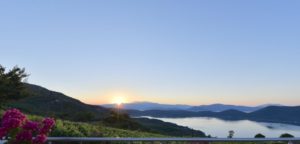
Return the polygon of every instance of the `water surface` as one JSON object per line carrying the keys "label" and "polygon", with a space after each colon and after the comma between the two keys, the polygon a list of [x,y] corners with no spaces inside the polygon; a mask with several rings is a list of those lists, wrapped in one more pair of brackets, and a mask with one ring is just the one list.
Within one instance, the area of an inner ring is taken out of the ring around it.
{"label": "water surface", "polygon": [[[231,121],[227,121],[215,118],[203,117],[194,117],[192,118],[155,118],[153,119],[158,119],[163,121],[168,122],[174,123],[178,125],[186,126],[193,129],[200,130],[212,136],[221,138],[222,137],[227,137],[228,135],[228,131],[233,130],[235,131],[234,137],[239,137],[251,138],[258,133],[262,133],[263,134],[267,137],[278,137],[283,133],[289,133],[295,136],[296,137],[300,137],[300,126],[291,125],[287,124],[273,123],[266,123],[258,122],[247,120]],[[152,117],[147,117],[150,118],[154,118]]]}

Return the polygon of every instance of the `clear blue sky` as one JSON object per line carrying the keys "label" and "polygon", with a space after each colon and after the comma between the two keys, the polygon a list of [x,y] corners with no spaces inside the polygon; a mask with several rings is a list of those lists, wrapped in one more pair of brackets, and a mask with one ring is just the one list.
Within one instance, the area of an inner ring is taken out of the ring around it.
{"label": "clear blue sky", "polygon": [[59,91],[88,103],[96,104],[108,103],[117,95],[124,97],[127,102],[134,101],[151,101],[163,103],[200,104],[218,103],[256,105],[266,103],[280,103],[290,105],[297,105],[300,101],[300,1],[296,0],[253,0],[249,1],[239,0],[148,0],[121,0],[117,1],[113,0],[80,0],[22,1],[9,0],[0,2],[0,64],[8,68],[17,65],[26,68],[31,75],[28,82],[44,86],[52,90]]}

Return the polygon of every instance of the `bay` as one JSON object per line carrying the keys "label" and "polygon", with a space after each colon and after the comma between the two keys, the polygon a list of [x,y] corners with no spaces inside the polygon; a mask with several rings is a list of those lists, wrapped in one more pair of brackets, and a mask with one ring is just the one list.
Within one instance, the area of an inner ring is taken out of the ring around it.
{"label": "bay", "polygon": [[196,130],[200,130],[204,132],[208,135],[215,137],[223,138],[228,136],[228,132],[233,129],[234,133],[234,137],[239,138],[253,138],[257,133],[261,133],[267,137],[272,138],[278,137],[282,134],[284,133],[288,133],[293,135],[296,137],[300,137],[300,126],[292,125],[289,124],[273,123],[258,122],[247,120],[230,121],[218,119],[217,118],[205,117],[178,118],[160,118],[148,117],[146,118],[157,119],[162,120],[162,121],[174,123],[178,125],[185,126]]}

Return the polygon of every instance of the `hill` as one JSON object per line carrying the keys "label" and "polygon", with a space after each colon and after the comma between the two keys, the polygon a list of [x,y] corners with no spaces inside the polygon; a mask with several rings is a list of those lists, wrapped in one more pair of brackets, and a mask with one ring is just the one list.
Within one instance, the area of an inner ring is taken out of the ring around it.
{"label": "hill", "polygon": [[173,118],[184,117],[214,117],[227,120],[240,120],[247,119],[255,121],[268,122],[285,123],[289,124],[300,125],[300,106],[268,106],[270,107],[263,108],[259,110],[249,113],[247,113],[235,110],[228,110],[220,112],[203,111],[195,112],[188,111],[184,110],[150,110],[146,111],[128,110],[127,111],[130,115],[135,116],[142,116],[163,117],[169,117]]}
{"label": "hill", "polygon": [[153,110],[143,111],[131,110],[127,110],[127,114],[128,113],[133,116],[142,116],[161,117],[177,118],[186,117],[215,117],[225,119],[237,119],[242,118],[248,114],[246,113],[235,110],[229,110],[221,112],[217,112],[205,111],[196,112],[181,110]]}
{"label": "hill", "polygon": [[48,89],[35,85],[29,84],[25,84],[26,87],[30,94],[30,96],[14,102],[8,104],[12,107],[18,108],[25,112],[38,115],[47,116],[53,116],[58,117],[64,119],[79,121],[83,121],[100,120],[110,115],[110,110],[102,107],[91,105],[85,104],[76,99],[70,97],[58,92],[48,90]]}
{"label": "hill", "polygon": [[270,106],[265,108],[264,108],[254,112],[248,114],[249,119],[259,121],[276,122],[293,124],[300,125],[300,106],[278,106]]}
{"label": "hill", "polygon": [[179,137],[184,135],[188,137],[204,137],[205,135],[203,132],[191,129],[187,127],[177,125],[172,123],[166,122],[160,120],[145,118],[134,118],[134,120],[146,127],[152,130],[149,132],[159,133],[165,135],[179,136]]}
{"label": "hill", "polygon": [[[113,127],[118,129],[122,129],[126,131],[141,131],[146,133],[148,132],[157,134],[161,134],[171,136],[185,136],[190,137],[195,135],[204,137],[205,135],[203,132],[196,130],[191,129],[173,124],[155,120],[150,119],[146,120],[134,119],[131,118],[126,114],[119,113],[117,116],[113,109],[109,109],[97,106],[85,104],[75,99],[58,92],[52,91],[47,89],[40,86],[29,84],[25,84],[26,88],[30,95],[28,97],[20,99],[20,100],[8,103],[8,106],[11,107],[17,108],[28,114],[43,116],[49,116],[64,120],[68,120],[75,125],[75,122],[85,122],[88,124],[92,123],[101,124],[101,126],[109,127]],[[178,133],[173,133],[175,129]]]}
{"label": "hill", "polygon": [[[201,111],[206,111],[219,112],[227,110],[236,110],[244,112],[252,112],[263,108],[268,106],[275,105],[277,104],[268,104],[256,106],[251,107],[251,106],[230,105],[224,104],[215,104],[205,105],[193,106],[189,105],[171,104],[164,104],[149,102],[134,102],[132,103],[126,103],[122,104],[122,108],[124,109],[133,110],[145,111],[150,110],[183,110],[196,112]],[[107,108],[114,108],[117,106],[114,104],[103,104],[105,105],[100,105]]]}
{"label": "hill", "polygon": [[[126,103],[122,104],[122,108],[125,109],[131,109],[144,111],[145,110],[185,110],[191,107],[191,106],[186,105],[182,105],[176,104],[175,105],[169,104],[162,104],[150,102],[135,102],[131,103]],[[103,104],[105,105],[101,105],[101,106],[109,108],[113,108],[117,106],[114,104]]]}
{"label": "hill", "polygon": [[227,110],[236,110],[244,112],[250,112],[263,108],[260,106],[253,107],[247,106],[232,105],[220,104],[213,104],[209,105],[206,105],[194,106],[188,109],[188,110],[193,111],[208,111],[219,112]]}

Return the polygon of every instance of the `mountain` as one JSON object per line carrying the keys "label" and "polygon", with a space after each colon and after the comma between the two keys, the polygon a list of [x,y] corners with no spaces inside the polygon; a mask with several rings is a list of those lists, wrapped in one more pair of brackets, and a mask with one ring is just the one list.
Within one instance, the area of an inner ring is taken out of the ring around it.
{"label": "mountain", "polygon": [[38,115],[49,116],[53,116],[58,117],[64,119],[79,121],[99,120],[109,116],[111,110],[98,106],[90,105],[83,103],[76,99],[70,97],[58,92],[52,91],[42,87],[36,85],[30,84],[25,84],[26,87],[29,94],[29,96],[23,99],[13,102],[9,103],[9,106],[12,107],[18,108],[25,112]]}
{"label": "mountain", "polygon": [[229,110],[221,112],[202,111],[197,112],[182,110],[149,110],[145,111],[131,110],[126,110],[126,112],[130,114],[132,116],[138,117],[139,116],[143,116],[160,117],[173,118],[192,117],[215,117],[230,120],[234,120],[243,118],[248,114],[243,112],[235,110]]}
{"label": "mountain", "polygon": [[[54,117],[59,119],[84,122],[80,125],[87,125],[87,124],[96,126],[100,124],[109,129],[112,127],[120,129],[124,129],[127,134],[127,132],[138,133],[135,131],[140,131],[142,134],[146,132],[150,132],[156,134],[162,134],[166,136],[182,136],[193,137],[191,136],[205,137],[205,135],[202,131],[196,130],[191,129],[186,127],[180,126],[174,124],[156,120],[143,118],[142,119],[136,118],[131,118],[126,114],[119,113],[117,116],[118,118],[114,120],[113,114],[115,114],[113,109],[110,109],[93,105],[89,105],[82,102],[78,100],[65,95],[59,92],[52,91],[37,85],[29,84],[26,83],[25,86],[29,96],[24,98],[17,101],[9,102],[6,106],[17,108],[26,113],[31,115],[46,116]],[[66,134],[69,135],[74,128],[73,128]],[[0,115],[2,111],[0,108]],[[122,117],[122,120],[119,119]]]}
{"label": "mountain", "polygon": [[253,107],[247,106],[230,105],[220,104],[213,104],[209,105],[206,105],[194,106],[186,110],[195,111],[208,111],[219,112],[227,110],[236,110],[246,112],[251,112],[262,108],[262,106]]}
{"label": "mountain", "polygon": [[177,125],[172,123],[166,122],[159,120],[155,119],[143,118],[134,118],[135,121],[150,129],[151,131],[149,132],[154,132],[159,133],[164,135],[181,136],[186,135],[184,136],[195,137],[204,137],[205,135],[203,132],[196,130],[191,129],[187,127]]}
{"label": "mountain", "polygon": [[258,121],[276,122],[287,123],[293,124],[300,125],[300,106],[270,106],[265,108],[264,108],[248,114],[249,119],[252,119]]}
{"label": "mountain", "polygon": [[[173,104],[175,105],[169,104],[162,104],[150,102],[134,102],[132,103],[126,103],[122,104],[122,108],[124,109],[135,110],[145,111],[146,110],[183,110],[196,112],[199,111],[206,111],[219,112],[227,110],[236,110],[244,112],[252,112],[268,106],[274,105],[279,106],[275,104],[268,104],[257,106],[252,106],[254,107],[248,106],[229,105],[223,104],[217,104],[205,105],[195,106],[185,105]],[[114,104],[103,104],[105,105],[100,105],[107,108],[114,108],[117,106]]]}
{"label": "mountain", "polygon": [[242,120],[246,119],[256,121],[264,122],[285,123],[289,124],[300,125],[300,106],[270,106],[263,108],[253,112],[248,113],[239,111],[237,110],[227,110],[220,112],[204,111],[200,111],[196,112],[184,110],[149,110],[145,111],[131,110],[127,110],[128,113],[133,116],[142,116],[163,117],[177,118],[182,117],[214,117],[226,120]]}
{"label": "mountain", "polygon": [[[192,106],[185,105],[181,105],[177,104],[173,105],[169,104],[162,104],[150,102],[135,102],[131,103],[126,103],[122,104],[122,108],[125,109],[131,109],[144,111],[145,110],[185,110],[191,107]],[[100,105],[107,108],[115,108],[116,106],[116,104],[103,104],[105,105]]]}

